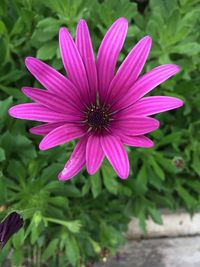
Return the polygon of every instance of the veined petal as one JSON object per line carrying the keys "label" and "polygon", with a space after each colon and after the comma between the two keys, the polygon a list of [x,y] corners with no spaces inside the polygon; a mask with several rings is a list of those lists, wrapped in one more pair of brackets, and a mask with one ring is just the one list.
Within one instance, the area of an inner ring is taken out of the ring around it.
{"label": "veined petal", "polygon": [[76,45],[81,56],[86,70],[88,82],[89,83],[91,99],[94,101],[96,100],[97,86],[98,88],[97,80],[97,76],[96,65],[95,63],[93,50],[89,30],[87,24],[85,20],[81,19],[78,24],[76,34]]}
{"label": "veined petal", "polygon": [[71,121],[72,122],[76,121],[80,121],[80,118],[76,117],[76,116],[59,113],[51,110],[39,104],[35,103],[28,103],[24,104],[21,104],[14,106],[9,109],[9,115],[15,118],[22,119],[32,120],[36,121],[47,122],[56,122],[63,121],[67,122]]}
{"label": "veined petal", "polygon": [[104,154],[102,148],[101,149],[100,137],[95,135],[90,135],[92,136],[89,136],[86,148],[86,165],[88,173],[92,175],[93,174],[98,170],[104,158]]}
{"label": "veined petal", "polygon": [[82,136],[85,134],[84,128],[73,124],[65,124],[55,129],[45,136],[42,140],[39,145],[39,147],[41,150],[45,150],[65,143]]}
{"label": "veined petal", "polygon": [[74,105],[74,100],[73,102],[73,106],[69,103],[67,98],[66,96],[66,100],[63,99],[58,96],[47,91],[36,88],[35,88],[26,87],[22,88],[23,93],[31,99],[48,108],[57,112],[62,113],[73,114],[73,115],[81,117],[81,111],[80,113],[81,107],[77,107],[78,105]]}
{"label": "veined petal", "polygon": [[153,141],[148,138],[149,137],[143,136],[128,136],[123,135],[121,136],[120,137],[120,138],[123,144],[130,146],[137,147],[144,147],[149,148],[154,146],[154,145]]}
{"label": "veined petal", "polygon": [[107,32],[101,43],[97,56],[97,61],[98,85],[99,93],[101,102],[104,102],[110,83],[114,76],[114,73],[117,60],[119,54],[124,43],[128,27],[128,23],[126,19],[122,18],[120,18],[114,22]]}
{"label": "veined petal", "polygon": [[139,78],[135,83],[130,89],[128,93],[115,104],[114,104],[112,108],[117,109],[127,107],[134,103],[157,86],[165,81],[175,74],[180,71],[180,69],[177,65],[171,64],[166,64],[157,67],[148,72]]}
{"label": "veined petal", "polygon": [[155,120],[157,119],[146,117],[132,117],[128,115],[125,117],[124,115],[121,119],[119,118],[111,123],[110,125],[110,129],[113,133],[118,135],[122,134],[136,136],[145,134],[155,130],[159,127],[159,121]]}
{"label": "veined petal", "polygon": [[66,123],[64,122],[60,122],[56,123],[50,123],[37,126],[30,128],[29,131],[30,132],[33,134],[38,135],[45,135],[54,130],[54,129],[59,127],[63,125],[64,124]]}
{"label": "veined petal", "polygon": [[133,115],[138,116],[147,116],[151,115],[170,110],[175,109],[182,106],[184,103],[183,101],[179,99],[174,97],[162,96],[154,96],[150,97],[146,97],[142,98],[128,108],[120,112],[126,112]]}
{"label": "veined petal", "polygon": [[127,154],[124,148],[122,143],[118,137],[113,136],[109,135],[106,135],[101,137],[101,143],[104,153],[108,159],[110,163],[118,175],[121,179],[127,179],[129,174],[129,162]]}
{"label": "veined petal", "polygon": [[67,78],[57,71],[43,62],[38,59],[31,57],[26,57],[25,62],[26,66],[33,76],[47,89],[51,92],[55,94],[57,94],[65,99],[67,98],[68,100],[72,102],[76,100],[77,102],[77,96],[79,95],[77,91],[77,89]]}
{"label": "veined petal", "polygon": [[75,176],[84,166],[86,162],[86,152],[87,136],[86,138],[85,136],[81,138],[76,145],[70,157],[61,173],[60,173],[58,177],[60,181],[68,180]]}
{"label": "veined petal", "polygon": [[75,44],[71,36],[66,28],[62,27],[60,30],[59,35],[59,42],[62,60],[64,66],[69,78],[76,86],[79,90],[83,99],[87,104],[89,100],[90,102],[89,88],[86,71],[81,57]]}
{"label": "veined petal", "polygon": [[146,36],[138,42],[128,55],[119,68],[110,85],[109,88],[107,100],[108,103],[112,103],[112,101],[116,101],[116,100],[121,98],[125,93],[127,93],[130,88],[134,83],[138,77],[145,63],[149,53],[151,46],[152,40],[151,42],[151,37],[147,36]]}

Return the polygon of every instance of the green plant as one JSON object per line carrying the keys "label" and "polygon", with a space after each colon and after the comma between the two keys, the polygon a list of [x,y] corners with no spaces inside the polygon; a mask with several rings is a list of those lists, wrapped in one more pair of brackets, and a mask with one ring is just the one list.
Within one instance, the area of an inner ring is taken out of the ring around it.
{"label": "green plant", "polygon": [[[0,255],[1,266],[11,250],[13,266],[19,266],[25,261],[31,261],[32,266],[44,266],[47,261],[49,266],[85,266],[89,262],[100,259],[103,250],[107,249],[112,253],[125,240],[124,235],[129,219],[133,215],[139,218],[140,225],[145,231],[145,220],[149,217],[161,225],[162,221],[158,208],[163,207],[173,210],[184,206],[191,214],[200,207],[200,144],[199,140],[200,126],[199,116],[200,106],[199,74],[200,70],[200,47],[199,18],[200,4],[199,0],[150,0],[143,14],[138,13],[136,3],[125,0],[86,1],[80,0],[48,0],[44,1],[34,0],[1,0],[0,7],[0,126],[0,199],[1,219],[10,210],[18,210],[26,219],[25,227],[9,242]],[[57,44],[57,34],[60,26],[65,25],[74,33],[77,21],[82,17],[87,20],[93,37],[94,50],[97,51],[101,38],[112,21],[119,16],[124,16],[129,20],[130,26],[124,49],[120,55],[121,61],[136,41],[146,34],[153,36],[153,49],[147,62],[145,71],[157,65],[172,62],[178,64],[182,69],[181,73],[155,90],[157,94],[176,96],[181,98],[186,102],[182,109],[158,115],[163,130],[158,130],[152,134],[156,146],[151,149],[128,149],[131,165],[131,174],[128,180],[120,181],[106,162],[95,176],[88,177],[84,171],[72,180],[64,183],[58,182],[56,176],[72,150],[73,144],[52,149],[49,153],[37,150],[39,139],[26,131],[33,123],[14,120],[8,116],[7,111],[10,106],[27,100],[19,90],[23,85],[38,86],[25,69],[23,61],[27,55],[35,56],[50,63],[55,68],[62,70]]]}

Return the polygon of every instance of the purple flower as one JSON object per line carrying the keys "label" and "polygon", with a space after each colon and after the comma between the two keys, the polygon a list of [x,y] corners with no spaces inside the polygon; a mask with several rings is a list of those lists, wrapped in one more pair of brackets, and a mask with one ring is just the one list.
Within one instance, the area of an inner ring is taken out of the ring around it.
{"label": "purple flower", "polygon": [[0,223],[0,248],[3,248],[12,235],[19,231],[23,226],[24,222],[20,215],[18,213],[14,212],[12,212],[5,218],[3,222]]}
{"label": "purple flower", "polygon": [[59,180],[67,180],[76,175],[85,165],[89,174],[94,174],[100,166],[105,156],[121,179],[126,179],[129,174],[129,160],[124,145],[139,147],[152,147],[153,143],[145,134],[155,130],[159,127],[159,121],[148,116],[161,112],[177,108],[183,105],[183,101],[173,97],[158,96],[144,97],[147,93],[179,71],[179,67],[173,64],[168,64],[157,67],[140,77],[139,76],[147,58],[151,47],[151,38],[147,36],[140,40],[128,55],[115,74],[117,59],[124,42],[128,26],[127,19],[121,18],[114,22],[106,34],[99,48],[96,61],[95,61],[89,32],[86,22],[82,19],[78,24],[75,43],[66,28],[60,28],[59,40],[61,55],[64,67],[67,73],[66,77],[36,58],[28,57],[25,61],[26,66],[35,77],[47,90],[26,87],[22,89],[24,94],[36,102],[34,103],[22,104],[12,107],[9,111],[10,115],[16,118],[40,121],[47,123],[30,129],[31,133],[44,136],[38,148],[45,150],[70,141],[74,139],[79,138],[72,155],[59,175]]}

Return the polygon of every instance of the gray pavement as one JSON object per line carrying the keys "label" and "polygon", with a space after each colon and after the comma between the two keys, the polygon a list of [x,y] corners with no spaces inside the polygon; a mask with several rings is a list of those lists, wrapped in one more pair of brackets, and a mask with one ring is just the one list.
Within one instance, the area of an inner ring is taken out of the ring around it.
{"label": "gray pavement", "polygon": [[116,257],[112,259],[108,260],[108,262],[95,265],[95,267],[200,267],[200,235],[195,237],[169,238],[154,239],[135,241],[129,241],[120,251],[117,259]]}

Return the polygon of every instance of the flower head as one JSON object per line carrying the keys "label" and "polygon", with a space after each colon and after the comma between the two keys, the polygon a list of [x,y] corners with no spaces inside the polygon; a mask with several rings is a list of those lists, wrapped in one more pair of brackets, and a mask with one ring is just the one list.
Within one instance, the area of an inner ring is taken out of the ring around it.
{"label": "flower head", "polygon": [[14,212],[12,212],[5,218],[3,222],[0,223],[0,248],[3,248],[12,235],[19,231],[23,226],[24,222],[20,215],[18,213]]}
{"label": "flower head", "polygon": [[121,179],[126,179],[129,174],[129,160],[124,145],[140,147],[153,147],[153,142],[144,135],[159,128],[159,121],[148,116],[161,112],[169,110],[182,106],[183,102],[179,98],[160,96],[144,97],[144,95],[179,71],[179,67],[173,64],[168,64],[157,67],[140,77],[139,76],[147,58],[151,47],[151,38],[147,36],[140,40],[128,55],[115,73],[117,59],[124,42],[128,26],[127,19],[121,18],[114,22],[103,39],[98,51],[97,57],[95,62],[89,31],[86,22],[81,19],[77,27],[75,43],[66,28],[60,28],[59,40],[61,55],[64,67],[67,73],[67,77],[58,72],[38,59],[30,57],[26,58],[25,63],[30,72],[42,85],[46,90],[28,87],[22,88],[23,93],[35,102],[34,103],[22,104],[12,107],[9,111],[10,115],[16,118],[40,121],[47,123],[30,129],[31,133],[44,136],[39,146],[42,151],[78,138],[79,139],[74,150],[59,177],[60,181],[72,178],[86,165],[87,171],[93,175],[100,167],[105,155]]}

